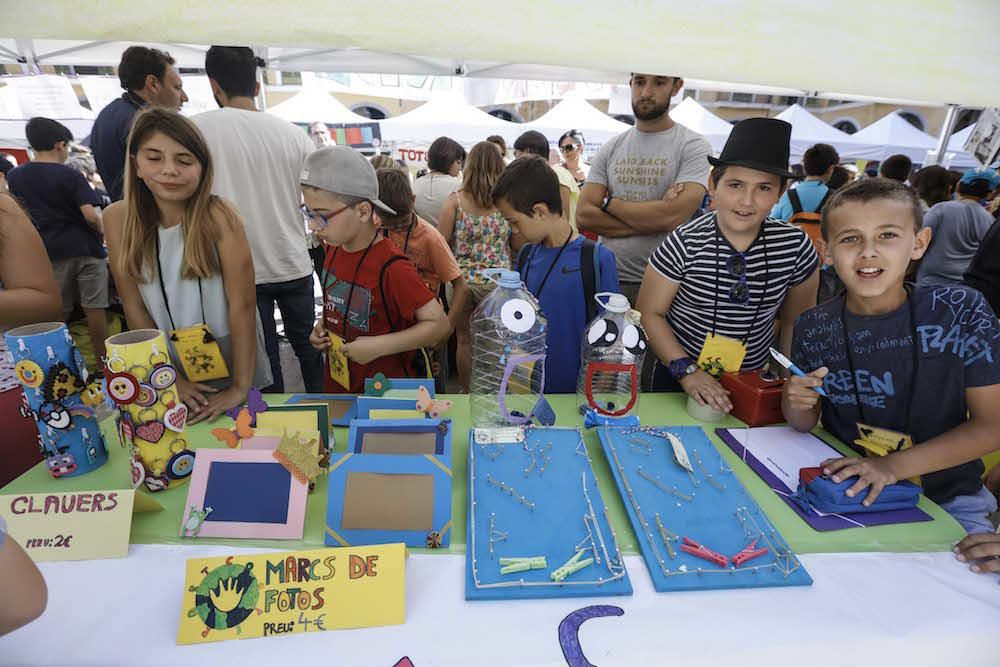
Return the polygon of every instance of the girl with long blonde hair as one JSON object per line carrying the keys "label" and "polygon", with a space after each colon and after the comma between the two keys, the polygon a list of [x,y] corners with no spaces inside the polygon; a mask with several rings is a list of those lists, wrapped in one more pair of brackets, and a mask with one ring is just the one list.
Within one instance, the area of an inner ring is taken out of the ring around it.
{"label": "girl with long blonde hair", "polygon": [[465,165],[461,189],[451,195],[444,205],[438,223],[438,230],[451,243],[456,258],[469,286],[470,292],[456,327],[457,345],[457,361],[462,392],[468,392],[471,369],[471,343],[470,320],[473,310],[492,290],[495,285],[481,274],[485,268],[510,268],[510,247],[511,227],[493,204],[492,191],[505,167],[504,161],[495,145],[486,141],[476,144],[471,150]]}
{"label": "girl with long blonde hair", "polygon": [[204,328],[206,344],[213,338],[229,371],[229,377],[211,382],[195,382],[186,376],[184,361],[172,343],[171,355],[180,372],[177,383],[180,398],[191,409],[190,423],[213,419],[222,413],[245,402],[250,386],[268,386],[271,382],[269,362],[263,347],[263,334],[257,313],[254,274],[251,252],[238,211],[226,201],[211,194],[213,174],[211,154],[199,130],[179,113],[154,107],[137,115],[128,141],[124,200],[111,205],[104,213],[105,232],[112,270],[130,329],[161,329],[168,334],[193,327]]}

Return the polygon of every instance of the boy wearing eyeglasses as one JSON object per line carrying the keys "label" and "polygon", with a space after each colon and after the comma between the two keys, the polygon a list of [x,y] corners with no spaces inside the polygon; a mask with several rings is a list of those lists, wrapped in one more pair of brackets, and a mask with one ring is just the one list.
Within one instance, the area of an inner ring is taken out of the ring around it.
{"label": "boy wearing eyeglasses", "polygon": [[708,157],[713,166],[709,189],[716,211],[679,227],[655,250],[645,271],[637,303],[649,341],[658,358],[652,381],[653,391],[684,391],[700,404],[725,413],[732,409],[731,397],[718,380],[722,372],[760,369],[766,365],[776,332],[775,320],[781,320],[780,347],[786,355],[790,352],[792,328],[797,316],[815,304],[818,284],[818,257],[808,236],[798,227],[768,217],[792,175],[788,170],[790,124],[775,119],[753,118],[736,124],[719,159]]}
{"label": "boy wearing eyeglasses", "polygon": [[449,324],[441,305],[421,279],[414,264],[380,231],[376,211],[395,216],[395,211],[380,201],[377,175],[371,164],[359,153],[348,147],[333,146],[317,150],[307,158],[300,180],[311,227],[328,246],[322,279],[323,299],[323,317],[316,323],[309,341],[316,349],[327,352],[329,369],[325,375],[325,391],[332,393],[363,393],[365,379],[381,372],[388,377],[412,377],[416,371],[416,350],[435,345],[449,332]]}

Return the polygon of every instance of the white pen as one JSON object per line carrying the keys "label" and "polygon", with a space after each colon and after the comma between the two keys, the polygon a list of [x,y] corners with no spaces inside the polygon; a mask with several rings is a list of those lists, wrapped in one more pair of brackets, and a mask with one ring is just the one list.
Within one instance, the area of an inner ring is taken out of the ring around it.
{"label": "white pen", "polygon": [[[789,359],[772,347],[769,351],[772,357],[782,366],[794,374],[800,377],[807,377],[807,374],[798,367]],[[823,397],[828,396],[822,388],[823,387],[813,387],[814,390]]]}

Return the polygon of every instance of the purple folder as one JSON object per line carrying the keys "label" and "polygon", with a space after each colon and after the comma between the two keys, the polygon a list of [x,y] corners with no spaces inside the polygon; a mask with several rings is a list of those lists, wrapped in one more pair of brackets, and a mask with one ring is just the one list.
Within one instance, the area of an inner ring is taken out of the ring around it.
{"label": "purple folder", "polygon": [[932,520],[931,516],[917,508],[889,511],[819,515],[812,511],[806,512],[790,498],[796,489],[790,489],[735,438],[731,434],[729,429],[717,428],[716,433],[779,497],[813,528],[818,531],[827,531],[853,528],[928,521]]}

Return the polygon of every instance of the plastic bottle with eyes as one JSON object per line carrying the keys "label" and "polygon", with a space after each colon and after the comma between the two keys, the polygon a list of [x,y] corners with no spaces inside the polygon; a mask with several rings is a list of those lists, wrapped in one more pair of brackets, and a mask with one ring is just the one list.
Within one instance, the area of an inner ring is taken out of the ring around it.
{"label": "plastic bottle with eyes", "polygon": [[527,424],[538,414],[541,406],[547,407],[543,396],[547,322],[535,297],[526,289],[517,272],[503,269],[488,269],[484,273],[498,285],[476,309],[471,320],[473,361],[470,388],[470,411],[474,427],[506,426]]}
{"label": "plastic bottle with eyes", "polygon": [[639,398],[639,378],[645,352],[647,348],[646,336],[639,324],[638,312],[632,311],[628,299],[623,295],[615,293],[598,293],[594,297],[603,311],[587,325],[581,348],[581,367],[577,385],[577,403],[582,414],[592,409],[602,416],[619,417],[635,414]]}

